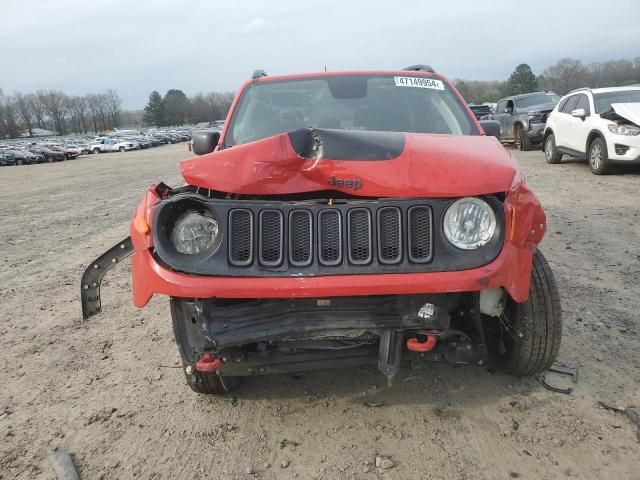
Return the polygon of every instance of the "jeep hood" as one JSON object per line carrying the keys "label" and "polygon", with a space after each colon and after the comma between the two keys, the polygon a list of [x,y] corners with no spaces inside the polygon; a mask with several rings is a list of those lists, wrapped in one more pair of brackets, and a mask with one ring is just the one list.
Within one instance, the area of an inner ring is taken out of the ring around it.
{"label": "jeep hood", "polygon": [[463,136],[390,132],[374,132],[309,128],[281,134],[253,142],[227,148],[180,162],[180,170],[187,183],[194,186],[235,194],[256,195],[283,194],[336,190],[355,195],[371,197],[451,197],[489,194],[508,191],[518,170],[516,161],[495,138],[484,136]]}
{"label": "jeep hood", "polygon": [[611,103],[611,109],[601,114],[602,117],[607,118],[610,113],[613,112],[619,116],[624,118],[633,123],[640,126],[640,103]]}

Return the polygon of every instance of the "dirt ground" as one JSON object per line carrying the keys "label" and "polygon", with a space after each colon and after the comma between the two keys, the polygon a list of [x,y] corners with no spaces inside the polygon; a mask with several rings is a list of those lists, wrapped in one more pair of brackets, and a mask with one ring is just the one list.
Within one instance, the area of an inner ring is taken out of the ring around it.
{"label": "dirt ground", "polygon": [[[0,168],[0,414],[0,479],[56,478],[48,458],[56,448],[70,451],[82,479],[148,478],[223,479],[536,479],[640,479],[640,445],[636,428],[624,414],[599,408],[598,400],[640,408],[639,322],[640,292],[640,170],[630,170],[619,176],[595,177],[582,162],[546,165],[540,152],[515,153],[548,213],[549,230],[542,247],[555,273],[561,291],[565,328],[559,362],[579,368],[579,383],[573,385],[568,377],[549,376],[551,383],[576,388],[571,396],[548,392],[534,379],[519,379],[478,367],[431,366],[428,370],[406,371],[390,390],[375,368],[361,368],[318,372],[297,378],[278,376],[249,379],[233,397],[213,398],[196,395],[185,385],[172,335],[167,298],[154,298],[145,310],[134,309],[131,300],[128,263],[113,271],[103,282],[103,314],[85,323],[80,322],[79,283],[83,268],[103,251],[128,235],[128,219],[147,185],[160,179],[173,186],[181,183],[176,164],[188,155],[181,144],[137,152],[96,155],[56,164]],[[392,459],[393,467],[380,470],[374,465],[376,456]]]}

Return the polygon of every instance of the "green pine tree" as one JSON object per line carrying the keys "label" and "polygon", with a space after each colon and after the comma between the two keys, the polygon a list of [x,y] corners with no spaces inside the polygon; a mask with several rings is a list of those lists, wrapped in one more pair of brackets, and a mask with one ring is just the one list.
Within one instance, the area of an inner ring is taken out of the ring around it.
{"label": "green pine tree", "polygon": [[536,76],[533,73],[530,66],[526,64],[519,64],[509,78],[507,83],[509,94],[514,95],[528,93],[536,91],[538,88]]}
{"label": "green pine tree", "polygon": [[149,100],[144,109],[143,121],[148,125],[156,126],[156,127],[165,125],[164,120],[164,102],[162,96],[155,90],[149,95]]}

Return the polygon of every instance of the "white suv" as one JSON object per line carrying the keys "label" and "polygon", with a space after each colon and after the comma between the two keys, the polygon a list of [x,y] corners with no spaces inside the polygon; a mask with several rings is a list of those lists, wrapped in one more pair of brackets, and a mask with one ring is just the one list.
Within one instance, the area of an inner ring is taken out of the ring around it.
{"label": "white suv", "polygon": [[563,154],[587,159],[592,172],[598,175],[610,173],[614,164],[623,164],[640,163],[640,86],[627,87],[601,88],[594,89],[584,88],[573,91],[563,97],[547,119],[543,140],[546,163],[560,163]]}

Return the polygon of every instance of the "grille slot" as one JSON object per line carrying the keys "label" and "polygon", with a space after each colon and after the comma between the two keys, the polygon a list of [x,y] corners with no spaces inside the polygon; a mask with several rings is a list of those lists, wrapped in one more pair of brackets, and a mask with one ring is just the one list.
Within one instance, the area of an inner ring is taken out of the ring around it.
{"label": "grille slot", "polygon": [[341,213],[337,210],[323,210],[319,212],[318,222],[319,228],[319,260],[322,265],[333,266],[340,264],[342,260],[342,232]]}
{"label": "grille slot", "polygon": [[370,210],[363,208],[355,208],[348,211],[348,258],[351,263],[357,265],[364,265],[370,263],[372,258],[372,231]]}
{"label": "grille slot", "polygon": [[307,266],[311,264],[313,257],[313,224],[311,211],[305,210],[295,210],[290,212],[289,221],[289,260],[292,265],[297,266]]}
{"label": "grille slot", "polygon": [[259,248],[259,260],[262,265],[272,267],[280,265],[283,259],[283,216],[280,210],[261,210],[259,217],[260,221]]}
{"label": "grille slot", "polygon": [[253,261],[253,240],[254,236],[253,223],[253,215],[251,211],[246,209],[234,209],[229,212],[229,259],[230,263],[236,266],[249,266]]}
{"label": "grille slot", "polygon": [[396,264],[400,262],[402,258],[402,234],[401,229],[402,225],[400,209],[395,207],[384,207],[378,210],[378,253],[380,262],[384,264]]}
{"label": "grille slot", "polygon": [[432,256],[432,215],[431,208],[427,206],[416,206],[410,208],[408,212],[408,234],[409,238],[408,253],[409,260],[415,263],[425,263],[431,260]]}

